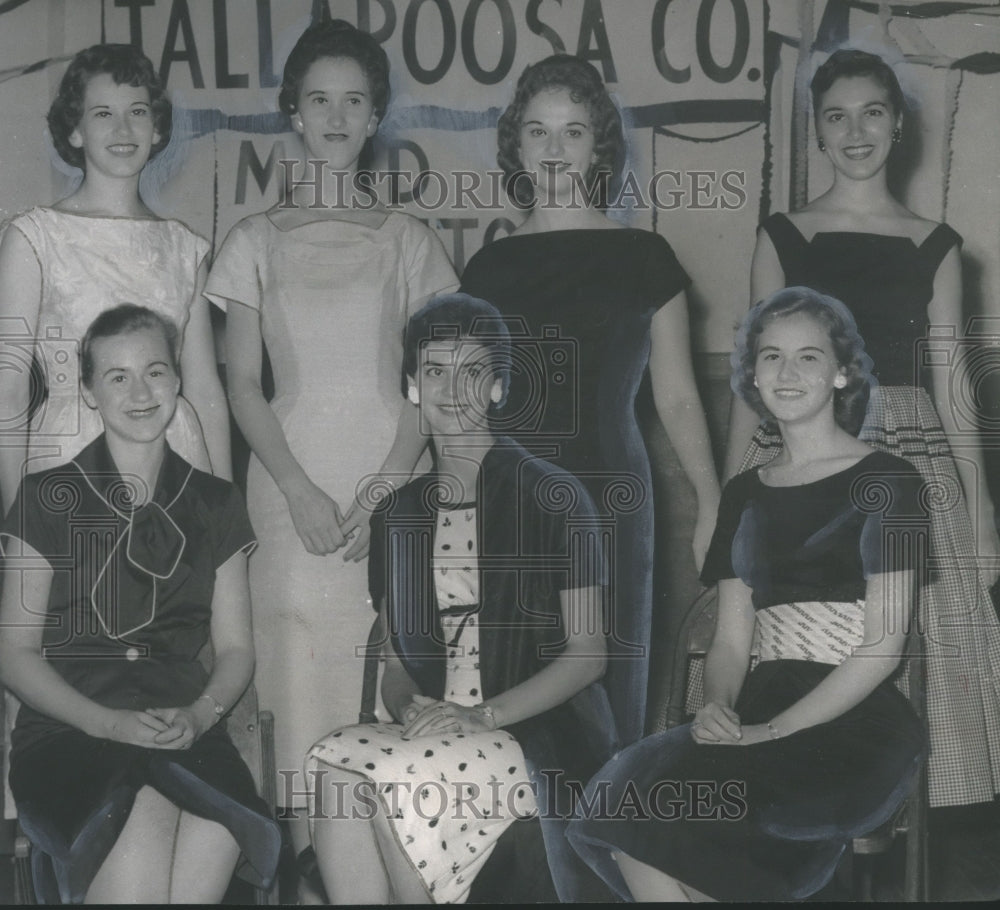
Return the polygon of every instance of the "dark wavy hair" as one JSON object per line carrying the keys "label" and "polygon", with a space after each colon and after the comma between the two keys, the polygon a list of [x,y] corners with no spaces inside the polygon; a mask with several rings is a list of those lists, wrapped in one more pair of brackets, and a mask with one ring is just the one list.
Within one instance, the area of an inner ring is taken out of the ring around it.
{"label": "dark wavy hair", "polygon": [[302,84],[311,65],[321,58],[348,58],[357,62],[367,79],[375,114],[381,120],[387,109],[390,97],[389,72],[389,61],[384,49],[371,35],[340,19],[333,19],[315,23],[305,30],[296,43],[285,64],[278,101],[281,110],[289,116],[297,112]]}
{"label": "dark wavy hair", "polygon": [[511,359],[511,343],[509,331],[501,314],[490,302],[464,293],[452,293],[435,297],[410,318],[404,338],[402,388],[405,397],[407,391],[408,377],[417,377],[420,349],[429,342],[436,340],[464,340],[483,346],[487,352],[487,361],[492,371],[492,381],[499,379],[501,383],[501,400],[490,404],[490,411],[501,409],[506,402],[510,381]]}
{"label": "dark wavy hair", "polygon": [[817,70],[810,83],[815,120],[819,120],[823,95],[841,78],[867,77],[872,78],[888,92],[893,116],[898,117],[906,111],[905,97],[895,73],[890,65],[878,55],[856,49],[841,49],[834,52]]}
{"label": "dark wavy hair", "polygon": [[148,308],[131,303],[124,303],[104,311],[95,318],[88,328],[80,344],[80,369],[81,381],[86,388],[91,388],[94,376],[93,343],[99,339],[112,338],[146,329],[153,329],[161,331],[167,343],[171,365],[175,373],[180,374],[178,355],[178,329],[173,323]]}
{"label": "dark wavy hair", "polygon": [[620,113],[612,101],[596,68],[589,62],[568,54],[556,54],[527,67],[519,78],[513,100],[499,119],[497,135],[498,148],[497,161],[505,175],[507,193],[517,206],[528,208],[534,204],[535,196],[532,184],[527,178],[520,155],[520,134],[525,108],[540,91],[566,89],[575,103],[582,103],[588,107],[595,139],[595,161],[585,179],[588,195],[596,190],[597,208],[606,209],[613,193],[617,191],[625,161],[625,142]]}
{"label": "dark wavy hair", "polygon": [[102,74],[109,74],[116,84],[148,88],[152,119],[160,139],[151,147],[150,159],[169,144],[172,126],[172,106],[152,63],[138,48],[127,44],[97,44],[77,53],[67,68],[48,113],[47,120],[53,143],[60,157],[69,164],[81,168],[85,168],[84,150],[71,146],[69,138],[82,119],[86,86],[92,77]]}
{"label": "dark wavy hair", "polygon": [[834,390],[834,416],[838,425],[853,435],[857,435],[862,426],[871,390],[877,384],[871,372],[873,363],[858,332],[853,316],[841,301],[806,287],[796,286],[781,290],[751,308],[737,332],[735,346],[730,358],[732,372],[730,388],[769,423],[774,424],[774,417],[764,403],[754,381],[760,335],[766,327],[778,320],[801,313],[811,316],[827,328],[838,365],[842,368],[847,380],[844,388]]}

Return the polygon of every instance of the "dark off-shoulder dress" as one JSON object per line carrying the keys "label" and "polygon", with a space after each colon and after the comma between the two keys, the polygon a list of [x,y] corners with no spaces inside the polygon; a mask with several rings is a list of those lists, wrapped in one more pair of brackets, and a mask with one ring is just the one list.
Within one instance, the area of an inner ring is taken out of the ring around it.
{"label": "dark off-shoulder dress", "polygon": [[[812,894],[828,881],[848,840],[887,819],[902,800],[926,750],[924,728],[899,690],[887,679],[857,705],[835,719],[778,739],[749,746],[696,745],[687,724],[650,737],[616,755],[592,780],[568,834],[576,850],[624,896],[630,896],[610,851],[622,852],[719,900],[793,900]],[[828,627],[830,615],[859,619],[867,575],[906,568],[906,548],[891,547],[884,533],[887,520],[918,535],[925,532],[926,518],[914,469],[901,459],[875,452],[845,471],[806,485],[774,488],[762,484],[755,469],[735,477],[724,490],[717,527],[702,576],[706,583],[738,576],[751,587],[759,624],[762,611],[794,603],[803,614],[771,640],[781,652],[783,636],[802,637],[814,611]],[[765,724],[818,685],[838,664],[821,659],[762,659],[747,676],[735,708],[743,724]],[[822,656],[825,635],[787,652]]]}
{"label": "dark off-shoulder dress", "polygon": [[605,682],[623,742],[636,741],[644,729],[652,606],[653,509],[650,464],[635,414],[635,397],[649,359],[651,318],[656,310],[689,286],[690,280],[664,238],[652,232],[630,229],[561,230],[506,237],[485,246],[471,259],[463,275],[461,290],[490,301],[503,313],[514,338],[513,366],[509,400],[497,419],[495,429],[514,438],[532,452],[570,471],[583,481],[615,537],[609,565],[609,615],[613,624]]}

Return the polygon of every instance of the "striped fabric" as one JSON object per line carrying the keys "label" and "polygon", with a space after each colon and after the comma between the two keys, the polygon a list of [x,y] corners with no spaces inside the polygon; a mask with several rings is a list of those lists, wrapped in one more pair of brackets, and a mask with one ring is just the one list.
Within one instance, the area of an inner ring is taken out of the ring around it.
{"label": "striped fabric", "polygon": [[757,612],[752,650],[760,661],[788,659],[795,660],[806,660],[836,665],[845,660],[864,639],[864,601],[849,603],[815,601],[775,605]]}
{"label": "striped fabric", "polygon": [[[861,438],[875,449],[900,456],[912,463],[928,484],[926,502],[931,519],[931,553],[933,574],[920,593],[920,627],[926,630],[927,705],[931,744],[928,768],[931,806],[959,805],[990,800],[1000,792],[1000,623],[976,564],[975,539],[949,444],[931,400],[923,389],[885,386],[875,389]],[[769,462],[782,447],[780,436],[758,429],[741,465],[741,471]],[[700,667],[694,671],[688,706],[701,687]]]}

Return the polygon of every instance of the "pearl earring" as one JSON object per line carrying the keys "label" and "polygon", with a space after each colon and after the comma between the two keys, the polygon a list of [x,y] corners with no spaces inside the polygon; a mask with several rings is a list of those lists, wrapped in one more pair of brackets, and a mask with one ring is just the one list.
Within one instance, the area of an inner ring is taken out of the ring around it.
{"label": "pearl earring", "polygon": [[826,149],[825,143],[822,138],[818,138],[817,143],[818,147],[821,152],[824,152]]}

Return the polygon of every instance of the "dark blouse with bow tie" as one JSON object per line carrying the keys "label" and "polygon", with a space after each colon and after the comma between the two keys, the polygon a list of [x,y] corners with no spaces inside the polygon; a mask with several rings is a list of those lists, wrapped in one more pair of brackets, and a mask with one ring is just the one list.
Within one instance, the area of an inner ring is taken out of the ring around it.
{"label": "dark blouse with bow tie", "polygon": [[[233,484],[197,470],[168,448],[151,497],[134,495],[139,479],[120,475],[101,435],[68,464],[25,477],[4,525],[2,537],[21,539],[39,553],[53,576],[43,634],[43,655],[71,686],[105,707],[134,710],[190,704],[203,690],[208,675],[197,656],[208,640],[216,569],[239,551],[249,552],[256,542],[242,498]],[[15,749],[64,726],[23,704],[14,735]]]}

